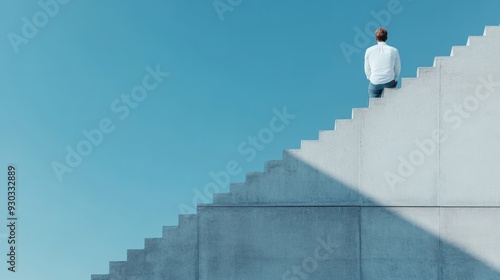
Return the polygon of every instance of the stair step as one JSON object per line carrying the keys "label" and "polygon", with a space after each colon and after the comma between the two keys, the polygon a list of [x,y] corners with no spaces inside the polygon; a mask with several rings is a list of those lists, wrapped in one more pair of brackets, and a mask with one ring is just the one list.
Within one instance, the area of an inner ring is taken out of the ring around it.
{"label": "stair step", "polygon": [[250,172],[246,174],[246,178],[245,182],[247,185],[251,185],[256,183],[261,179],[264,174],[263,172]]}
{"label": "stair step", "polygon": [[346,126],[350,126],[352,122],[352,119],[339,119],[335,121],[335,130],[337,131],[345,129]]}
{"label": "stair step", "polygon": [[500,26],[486,26],[483,35],[486,36],[500,36]]}
{"label": "stair step", "polygon": [[213,196],[213,204],[232,204],[233,200],[233,194],[231,193],[215,193]]}
{"label": "stair step", "polygon": [[243,191],[246,187],[245,183],[231,183],[230,186],[230,192],[232,193],[239,192]]}
{"label": "stair step", "polygon": [[109,280],[109,275],[107,274],[95,274],[91,275],[91,280]]}
{"label": "stair step", "polygon": [[469,36],[467,41],[466,46],[470,46],[472,44],[476,43],[483,38],[486,38],[483,36]]}
{"label": "stair step", "polygon": [[162,242],[165,239],[161,238],[146,238],[145,241],[145,250],[149,250],[154,249],[160,247]]}
{"label": "stair step", "polygon": [[402,78],[401,81],[401,88],[409,87],[410,85],[415,83],[417,79],[418,78]]}
{"label": "stair step", "polygon": [[110,278],[115,279],[120,279],[125,278],[127,262],[125,261],[111,261],[109,264],[109,272]]}
{"label": "stair step", "polygon": [[179,215],[179,228],[182,229],[183,229],[187,227],[192,227],[194,223],[195,225],[197,222],[197,217],[199,217],[195,214],[181,214],[183,215]]}
{"label": "stair step", "polygon": [[369,98],[369,106],[367,107],[371,108],[381,106],[383,106],[385,102],[386,102],[384,98]]}
{"label": "stair step", "polygon": [[283,160],[287,162],[288,165],[294,165],[298,163],[296,162],[300,162],[300,158],[301,156],[302,150],[298,149],[286,149],[288,150],[283,150]]}
{"label": "stair step", "polygon": [[498,45],[500,42],[500,36],[470,36],[467,42],[467,46],[484,46],[485,50],[489,50],[491,47],[491,45]]}
{"label": "stair step", "polygon": [[286,149],[284,150],[283,151],[283,159],[286,160],[296,161],[298,156],[300,155],[301,150],[299,149]]}
{"label": "stair step", "polygon": [[145,260],[146,255],[145,250],[141,249],[131,249],[127,250],[127,262],[144,262]]}
{"label": "stair step", "polygon": [[266,162],[265,163],[264,172],[272,172],[274,170],[279,168],[283,166],[284,162],[281,160],[270,160]]}
{"label": "stair step", "polygon": [[352,111],[352,119],[355,120],[361,118],[368,110],[368,108],[353,108]]}
{"label": "stair step", "polygon": [[435,67],[437,68],[444,64],[445,64],[452,58],[448,56],[437,56],[439,57],[435,57],[434,60],[433,67]]}
{"label": "stair step", "polygon": [[450,56],[459,56],[466,52],[469,48],[469,46],[453,46],[451,51]]}
{"label": "stair step", "polygon": [[174,234],[178,229],[178,227],[176,226],[164,226],[162,232],[162,237],[165,238],[166,238]]}
{"label": "stair step", "polygon": [[311,149],[318,145],[319,141],[317,140],[301,140],[301,150],[306,150]]}
{"label": "stair step", "polygon": [[424,78],[427,76],[435,75],[437,72],[438,71],[436,67],[418,67],[417,70],[417,78]]}
{"label": "stair step", "polygon": [[319,132],[319,141],[327,142],[332,141],[335,137],[335,135],[339,132],[335,130],[323,130]]}
{"label": "stair step", "polygon": [[382,94],[383,99],[385,99],[389,98],[395,94],[401,89],[397,88],[385,88]]}

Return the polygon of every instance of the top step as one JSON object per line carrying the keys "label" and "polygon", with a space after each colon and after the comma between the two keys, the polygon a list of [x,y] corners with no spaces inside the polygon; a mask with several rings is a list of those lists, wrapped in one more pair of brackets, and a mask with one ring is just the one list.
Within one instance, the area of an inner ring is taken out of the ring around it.
{"label": "top step", "polygon": [[500,26],[486,26],[484,31],[483,36],[500,36]]}

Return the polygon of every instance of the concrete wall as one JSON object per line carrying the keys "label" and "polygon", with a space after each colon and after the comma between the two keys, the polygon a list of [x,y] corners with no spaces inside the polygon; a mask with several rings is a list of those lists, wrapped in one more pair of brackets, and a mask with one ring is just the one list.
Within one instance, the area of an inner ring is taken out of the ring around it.
{"label": "concrete wall", "polygon": [[200,279],[206,280],[211,279],[234,279],[247,280],[264,279],[295,279],[292,275],[315,275],[316,279],[330,279],[333,275],[341,279],[359,279],[360,265],[359,208],[354,207],[199,207],[200,236]]}
{"label": "concrete wall", "polygon": [[[206,206],[199,208],[200,263],[199,276],[202,280],[216,279],[223,280],[237,279],[242,280],[267,279],[372,279],[376,280],[403,279],[500,279],[500,273],[491,267],[500,264],[499,254],[500,242],[496,234],[500,228],[500,209],[478,208],[404,207],[389,208],[381,207],[229,207]],[[425,224],[425,228],[409,221],[412,217]],[[488,265],[488,259],[497,261]],[[468,252],[459,248],[473,249]]]}

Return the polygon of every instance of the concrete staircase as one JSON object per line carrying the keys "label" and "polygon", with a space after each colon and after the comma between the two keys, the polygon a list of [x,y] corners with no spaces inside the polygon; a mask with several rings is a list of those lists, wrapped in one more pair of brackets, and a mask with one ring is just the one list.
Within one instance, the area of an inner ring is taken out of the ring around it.
{"label": "concrete staircase", "polygon": [[433,67],[418,68],[416,78],[403,78],[401,89],[387,89],[381,99],[370,99],[368,108],[354,109],[352,119],[335,121],[335,130],[321,131],[318,140],[302,141],[300,149],[284,151],[283,159],[266,163],[264,172],[247,174],[246,182],[231,184],[229,193],[215,194],[213,204],[198,205],[198,215],[180,215],[179,227],[165,227],[162,239],[146,239],[144,250],[128,250],[127,262],[110,262],[109,275],[93,275],[92,280],[226,279],[230,280],[305,279],[454,279],[500,279],[500,93],[500,26],[487,26],[483,36],[470,36],[467,45],[453,47],[450,57],[436,57]]}

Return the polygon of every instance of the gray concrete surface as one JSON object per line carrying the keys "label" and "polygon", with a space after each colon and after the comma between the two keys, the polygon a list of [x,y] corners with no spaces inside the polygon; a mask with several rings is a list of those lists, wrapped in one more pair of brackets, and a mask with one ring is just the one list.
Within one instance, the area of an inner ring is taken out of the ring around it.
{"label": "gray concrete surface", "polygon": [[[498,266],[500,242],[496,234],[500,228],[500,208],[384,207],[317,207],[272,207],[268,206],[228,207],[206,206],[199,208],[200,279],[238,279],[242,280],[259,279],[265,280],[278,279],[422,279],[430,280],[449,279],[500,279],[500,274],[494,267]],[[425,228],[415,223],[413,219],[425,224]],[[497,263],[488,263],[492,260]]]}
{"label": "gray concrete surface", "polygon": [[319,279],[359,279],[359,240],[359,208],[353,207],[199,207],[200,235],[200,279],[218,279],[222,280],[237,279],[241,280],[268,279],[292,279],[307,275]]}
{"label": "gray concrete surface", "polygon": [[[442,112],[440,122],[441,129],[447,136],[449,140],[441,145],[440,186],[440,196],[441,205],[467,205],[500,206],[500,147],[499,143],[500,133],[498,122],[500,115],[498,108],[500,100],[500,35],[492,38],[482,37],[470,37],[469,51],[456,56],[449,60],[442,60],[439,66],[441,70],[440,111]],[[484,83],[490,80],[495,84]]]}

